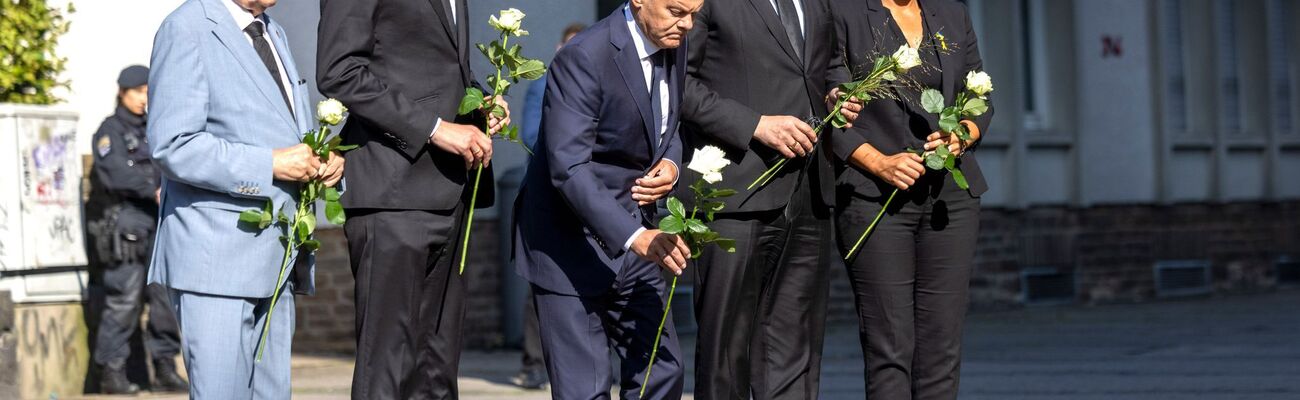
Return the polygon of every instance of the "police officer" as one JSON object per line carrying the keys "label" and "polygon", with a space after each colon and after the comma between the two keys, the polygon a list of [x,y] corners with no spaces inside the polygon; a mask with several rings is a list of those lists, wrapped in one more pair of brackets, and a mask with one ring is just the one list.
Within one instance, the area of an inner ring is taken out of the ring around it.
{"label": "police officer", "polygon": [[106,304],[99,323],[94,359],[102,368],[101,391],[108,394],[135,394],[140,388],[127,379],[125,368],[130,352],[129,339],[138,327],[144,300],[150,304],[145,346],[153,359],[155,391],[188,392],[188,385],[177,373],[174,360],[180,349],[178,326],[166,289],[158,285],[145,285],[157,220],[161,173],[152,163],[145,133],[148,69],[142,66],[131,66],[121,72],[118,79],[119,89],[115,113],[104,121],[92,139],[94,160],[91,181],[91,199],[88,205],[88,226],[94,245],[94,257],[103,270],[103,283],[106,293]]}

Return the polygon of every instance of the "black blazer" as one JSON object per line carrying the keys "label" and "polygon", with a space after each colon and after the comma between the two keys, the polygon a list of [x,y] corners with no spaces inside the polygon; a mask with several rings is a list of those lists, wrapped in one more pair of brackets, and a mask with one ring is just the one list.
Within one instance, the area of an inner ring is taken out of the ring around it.
{"label": "black blazer", "polygon": [[[476,86],[468,61],[468,24],[473,23],[466,14],[467,1],[458,0],[455,30],[442,0],[321,0],[321,17],[318,30],[317,75],[319,88],[323,95],[338,99],[350,109],[350,117],[341,130],[345,143],[361,146],[347,154],[348,164],[345,174],[348,187],[341,200],[347,208],[450,210],[460,203],[469,175],[462,158],[427,143],[438,117],[447,122],[482,124],[481,118],[469,119],[456,116],[457,109],[467,87]],[[485,171],[477,205],[485,208],[494,202],[491,169]]]}
{"label": "black blazer", "polygon": [[[882,99],[869,102],[851,129],[831,138],[835,155],[845,166],[850,155],[864,143],[869,143],[886,155],[896,154],[910,148],[918,149],[923,147],[925,137],[938,129],[938,116],[924,112],[918,105],[911,107],[900,101]],[[880,0],[830,0],[835,22],[836,37],[840,40],[837,49],[849,67],[836,70],[834,79],[848,80],[849,70],[871,65],[875,56],[893,53],[897,48],[887,48],[878,36],[889,31],[892,23],[890,11],[882,5]],[[965,5],[949,0],[920,0],[924,17],[933,31],[943,33],[947,42],[956,48],[938,58],[942,75],[942,92],[948,105],[952,104],[959,90],[963,90],[966,72],[983,70],[977,40]],[[866,171],[846,167],[839,176],[839,185],[848,187],[861,196],[876,197],[888,192],[894,187]],[[988,189],[972,148],[957,162],[970,184],[970,193],[977,197]],[[993,109],[990,102],[990,110],[973,120],[980,130],[982,138],[987,136]],[[912,118],[923,118],[930,128],[922,132],[911,129],[909,123]]]}
{"label": "black blazer", "polygon": [[639,228],[652,228],[653,208],[641,208],[631,197],[631,187],[662,158],[682,164],[682,144],[676,129],[685,74],[686,42],[674,50],[665,49],[669,104],[667,130],[655,147],[651,101],[640,59],[621,7],[615,13],[577,35],[556,54],[548,74],[540,136],[515,208],[515,245],[516,269],[525,279],[549,291],[573,295],[586,295],[607,292],[621,270],[637,257],[623,250],[623,245]]}
{"label": "black blazer", "polygon": [[[712,144],[725,150],[733,164],[723,171],[724,181],[716,186],[736,189],[741,193],[723,200],[727,203],[725,211],[764,211],[785,207],[791,196],[805,159],[798,158],[764,188],[749,192],[745,188],[782,156],[752,137],[761,115],[791,115],[805,120],[812,115],[822,119],[829,113],[823,99],[838,82],[828,79],[828,71],[841,63],[833,50],[834,40],[827,0],[801,0],[804,14],[805,47],[803,59],[797,58],[770,0],[707,0],[695,17],[695,25],[690,34],[688,72],[692,79],[688,80],[682,106],[684,137],[689,150]],[[829,154],[819,150],[812,158],[822,198],[829,205],[833,197],[833,167]],[[700,176],[690,170],[682,176],[684,182],[692,182]],[[822,141],[833,135],[829,128],[822,131]]]}

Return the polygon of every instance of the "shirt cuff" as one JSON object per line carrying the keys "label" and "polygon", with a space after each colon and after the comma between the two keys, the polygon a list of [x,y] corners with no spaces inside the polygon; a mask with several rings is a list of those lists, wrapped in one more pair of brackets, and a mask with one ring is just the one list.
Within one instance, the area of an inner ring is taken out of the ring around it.
{"label": "shirt cuff", "polygon": [[644,232],[648,229],[644,227],[640,227],[638,230],[633,233],[623,245],[623,249],[626,251],[630,250],[630,247],[636,239],[640,236],[642,232]]}
{"label": "shirt cuff", "polygon": [[429,135],[429,143],[433,143],[433,137],[437,132],[441,125],[443,121],[441,118],[437,118],[434,125],[433,129]]}

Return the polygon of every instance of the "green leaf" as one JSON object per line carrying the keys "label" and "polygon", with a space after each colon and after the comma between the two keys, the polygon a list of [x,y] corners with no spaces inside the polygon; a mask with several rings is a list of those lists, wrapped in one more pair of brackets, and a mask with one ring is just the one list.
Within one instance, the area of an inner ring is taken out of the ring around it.
{"label": "green leaf", "polygon": [[951,156],[945,156],[945,162],[944,167],[947,169],[951,170],[955,168],[956,164],[956,158],[957,157],[949,155]]}
{"label": "green leaf", "polygon": [[832,126],[838,129],[841,129],[847,126],[849,122],[843,114],[839,113],[835,113],[832,117],[831,122]]}
{"label": "green leaf", "polygon": [[712,243],[720,238],[720,234],[716,232],[712,231],[703,231],[705,232],[693,233],[692,237],[697,243],[702,244]]}
{"label": "green leaf", "polygon": [[693,234],[700,234],[705,232],[709,232],[708,226],[698,219],[692,218],[685,220],[686,229]]}
{"label": "green leaf", "polygon": [[736,250],[736,241],[733,239],[718,239],[712,242],[725,251],[729,253],[734,253]]}
{"label": "green leaf", "polygon": [[350,151],[359,147],[358,145],[342,145],[334,148],[335,151],[342,152]]}
{"label": "green leaf", "polygon": [[336,200],[332,201],[327,199],[326,204],[325,211],[327,219],[331,224],[338,225],[343,225],[346,221],[346,217],[344,209],[341,204]]}
{"label": "green leaf", "polygon": [[476,88],[468,88],[465,95],[462,100],[458,109],[458,115],[464,115],[481,108],[485,100],[482,91]]}
{"label": "green leaf", "polygon": [[954,133],[958,138],[964,141],[972,140],[966,124],[959,123]]}
{"label": "green leaf", "polygon": [[925,158],[925,163],[928,168],[934,170],[939,170],[943,169],[944,165],[944,158],[936,153],[929,153]]}
{"label": "green leaf", "polygon": [[974,98],[967,101],[964,106],[962,112],[964,115],[973,116],[979,116],[986,112],[988,108],[986,101],[979,98]]}
{"label": "green leaf", "polygon": [[312,239],[303,241],[300,245],[300,247],[306,248],[306,251],[313,252],[319,249],[321,245],[319,241]]}
{"label": "green leaf", "polygon": [[337,202],[341,197],[341,195],[336,187],[329,187],[324,190],[324,194],[323,198],[328,202]]}
{"label": "green leaf", "polygon": [[935,152],[937,154],[941,157],[946,158],[952,154],[946,145],[943,145],[936,147]]}
{"label": "green leaf", "polygon": [[850,82],[842,84],[838,86],[841,96],[846,96],[850,93],[857,89],[856,88],[863,83],[860,81],[853,81],[855,82]]}
{"label": "green leaf", "polygon": [[528,60],[519,64],[517,68],[512,70],[512,76],[513,76],[528,80],[535,80],[541,78],[546,69],[545,64],[538,60]]}
{"label": "green leaf", "polygon": [[264,205],[264,207],[260,215],[260,219],[258,223],[259,229],[265,229],[268,227],[274,222],[273,205],[269,199]]}
{"label": "green leaf", "polygon": [[670,215],[661,220],[659,224],[659,229],[665,233],[674,234],[679,234],[685,231],[685,224],[682,218],[675,215]]}
{"label": "green leaf", "polygon": [[944,110],[940,117],[939,124],[940,129],[945,132],[954,132],[960,124],[957,113],[952,107]]}
{"label": "green leaf", "polygon": [[942,94],[940,91],[933,89],[925,89],[921,95],[921,103],[926,112],[937,114],[941,113],[944,108],[944,99]]}
{"label": "green leaf", "polygon": [[969,185],[963,173],[958,168],[954,167],[949,169],[949,171],[952,175],[955,182],[961,190],[969,190]]}
{"label": "green leaf", "polygon": [[724,188],[722,189],[718,189],[714,191],[709,194],[708,198],[718,198],[729,197],[734,195],[738,193],[735,189]]}
{"label": "green leaf", "polygon": [[674,197],[669,197],[666,203],[671,215],[675,216],[679,218],[685,218],[685,210],[684,205],[678,198]]}
{"label": "green leaf", "polygon": [[303,143],[308,145],[312,149],[314,150],[319,148],[319,144],[317,142],[317,135],[315,130],[311,131],[304,135]]}
{"label": "green leaf", "polygon": [[239,222],[247,223],[255,225],[259,225],[263,219],[263,211],[259,210],[245,210],[239,214]]}
{"label": "green leaf", "polygon": [[310,213],[306,213],[295,223],[295,227],[298,238],[303,239],[310,237],[316,227],[316,219],[314,214]]}

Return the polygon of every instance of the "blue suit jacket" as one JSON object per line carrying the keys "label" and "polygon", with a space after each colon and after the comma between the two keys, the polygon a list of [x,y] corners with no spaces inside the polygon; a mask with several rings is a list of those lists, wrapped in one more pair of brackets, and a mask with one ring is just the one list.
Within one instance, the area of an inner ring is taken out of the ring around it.
{"label": "blue suit jacket", "polygon": [[650,227],[653,216],[645,213],[631,197],[630,190],[661,158],[681,164],[682,144],[677,132],[678,110],[685,77],[686,45],[669,51],[666,63],[670,92],[668,129],[658,147],[654,145],[651,101],[635,45],[621,9],[574,37],[556,55],[548,73],[540,136],[515,208],[515,254],[518,272],[529,281],[545,289],[562,294],[593,294],[609,289],[622,266],[621,257],[636,257],[621,248],[628,238],[641,227]]}
{"label": "blue suit jacket", "polygon": [[[156,35],[151,60],[148,138],[155,159],[164,176],[159,226],[149,280],[180,290],[233,297],[258,298],[272,296],[284,249],[278,229],[261,230],[237,222],[240,211],[262,208],[268,198],[292,216],[299,184],[273,180],[272,149],[295,146],[313,123],[306,87],[300,79],[283,28],[268,16],[268,30],[293,89],[297,116],[286,106],[277,86],[245,36],[220,0],[188,0],[165,19]],[[297,261],[297,290],[312,292],[312,259]]]}
{"label": "blue suit jacket", "polygon": [[547,78],[544,74],[542,79],[530,82],[525,96],[523,114],[520,126],[520,138],[529,149],[534,149],[538,140],[540,130],[543,101]]}

